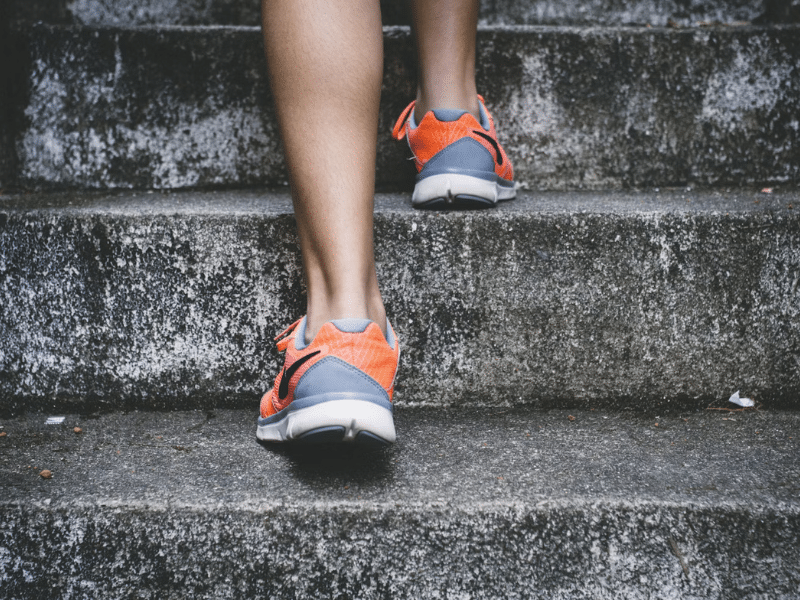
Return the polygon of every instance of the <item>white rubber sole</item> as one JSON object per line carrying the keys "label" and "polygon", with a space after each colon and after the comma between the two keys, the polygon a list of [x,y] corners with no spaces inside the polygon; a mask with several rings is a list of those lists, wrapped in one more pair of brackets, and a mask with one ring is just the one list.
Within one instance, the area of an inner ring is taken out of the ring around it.
{"label": "white rubber sole", "polygon": [[446,174],[433,175],[417,182],[412,197],[412,204],[416,206],[426,204],[434,200],[442,199],[450,203],[456,203],[459,197],[478,198],[482,199],[493,205],[499,201],[513,199],[516,195],[516,185],[507,187],[494,182],[467,175],[446,173]]}
{"label": "white rubber sole", "polygon": [[[343,399],[327,401],[308,407],[288,412],[284,419],[264,425],[259,425],[257,429],[257,438],[262,441],[275,442],[293,441],[319,431],[330,432],[325,436],[330,438],[332,433],[333,441],[352,442],[371,437],[376,438],[385,443],[394,443],[397,438],[391,411],[374,403],[368,401]],[[362,432],[367,435],[359,437]]]}

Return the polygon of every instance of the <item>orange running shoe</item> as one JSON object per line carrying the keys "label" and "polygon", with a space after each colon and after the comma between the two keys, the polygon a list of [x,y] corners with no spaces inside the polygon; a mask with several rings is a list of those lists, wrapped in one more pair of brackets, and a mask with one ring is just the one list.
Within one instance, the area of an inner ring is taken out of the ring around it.
{"label": "orange running shoe", "polygon": [[435,109],[427,112],[418,125],[414,118],[414,101],[404,111],[393,128],[393,137],[398,140],[407,139],[418,171],[412,202],[414,207],[435,209],[464,208],[482,208],[495,206],[498,201],[513,199],[516,195],[516,186],[513,180],[513,168],[506,154],[498,142],[493,119],[485,108],[483,98],[479,96],[480,123],[467,111],[448,109]]}
{"label": "orange running shoe", "polygon": [[394,442],[396,438],[393,416],[392,393],[399,360],[399,343],[387,320],[388,335],[384,335],[377,324],[367,319],[339,319],[324,324],[312,342],[305,344],[306,320],[305,316],[276,337],[278,349],[286,352],[284,369],[278,374],[273,388],[262,397],[257,432],[258,440],[276,442],[296,440],[306,442],[351,442],[382,445]]}

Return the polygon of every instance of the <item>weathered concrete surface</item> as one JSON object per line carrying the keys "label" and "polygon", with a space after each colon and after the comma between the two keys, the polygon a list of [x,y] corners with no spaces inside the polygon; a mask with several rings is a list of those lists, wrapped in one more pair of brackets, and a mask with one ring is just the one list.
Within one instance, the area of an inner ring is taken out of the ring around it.
{"label": "weathered concrete surface", "polygon": [[29,125],[18,145],[22,165],[21,179],[43,184],[74,185],[89,187],[152,187],[175,188],[202,185],[261,183],[276,185],[285,179],[274,115],[267,105],[268,92],[260,38],[257,31],[231,28],[134,31],[41,28],[34,29],[30,100],[26,112]]}
{"label": "weathered concrete surface", "polygon": [[[396,397],[399,404],[503,406],[509,405],[646,407],[672,405],[698,407],[739,390],[768,406],[800,407],[800,216],[800,193],[739,193],[672,192],[627,194],[561,193],[526,195],[493,211],[442,214],[412,211],[407,196],[378,195],[376,238],[379,277],[389,314],[404,346]],[[299,253],[288,195],[255,191],[243,192],[97,196],[75,195],[0,197],[0,410],[5,411],[139,407],[244,406],[270,385],[281,364],[271,338],[304,312]]]}
{"label": "weathered concrete surface", "polygon": [[[682,25],[694,25],[699,22],[730,22],[753,21],[787,23],[798,21],[797,0],[507,0],[482,0],[480,18],[482,24],[613,25],[631,24],[665,26],[669,20]],[[73,23],[101,26],[181,25],[260,25],[260,3],[241,0],[37,0],[16,0],[12,3],[17,22]],[[405,0],[381,0],[383,22],[387,25],[410,24],[410,19]]]}
{"label": "weathered concrete surface", "polygon": [[[156,25],[176,25],[193,26],[214,25],[259,26],[261,22],[261,2],[245,0],[12,0],[8,2],[14,25],[24,25],[40,21],[53,24],[78,24],[103,27],[112,26],[130,27]],[[381,0],[382,15],[385,24],[410,24],[409,13],[405,0]],[[752,5],[751,10],[757,11],[762,0],[748,0]]]}
{"label": "weathered concrete surface", "polygon": [[[0,439],[0,475],[4,483],[0,507],[0,598],[321,598],[450,598],[647,599],[795,599],[800,588],[800,417],[797,413],[705,411],[675,415],[589,412],[543,411],[397,410],[398,444],[383,453],[358,453],[348,449],[264,449],[255,444],[255,405],[251,410],[204,413],[136,413],[95,418],[68,416],[63,426],[44,426],[45,414],[0,422],[8,436]],[[46,481],[37,474],[46,467],[54,475]]]}
{"label": "weathered concrete surface", "polygon": [[[501,139],[513,160],[518,180],[531,189],[596,189],[683,184],[732,185],[799,182],[800,170],[800,27],[778,28],[721,28],[697,30],[609,28],[498,28],[481,30],[478,83],[498,121]],[[123,188],[179,188],[208,186],[275,185],[286,179],[270,102],[259,31],[241,28],[98,30],[41,26],[33,30],[29,99],[17,145],[20,161],[20,183],[32,187]],[[390,140],[390,127],[414,93],[414,55],[407,28],[386,29],[386,63],[379,131],[378,185],[388,189],[408,189],[414,176],[405,145]]]}
{"label": "weathered concrete surface", "polygon": [[540,24],[549,25],[603,25],[608,26],[632,24],[639,25],[666,26],[671,23],[684,26],[694,26],[700,23],[766,22],[773,23],[786,23],[797,22],[798,18],[793,9],[793,0],[778,0],[774,2],[754,0],[638,0],[481,0],[481,22],[485,24],[528,25]]}

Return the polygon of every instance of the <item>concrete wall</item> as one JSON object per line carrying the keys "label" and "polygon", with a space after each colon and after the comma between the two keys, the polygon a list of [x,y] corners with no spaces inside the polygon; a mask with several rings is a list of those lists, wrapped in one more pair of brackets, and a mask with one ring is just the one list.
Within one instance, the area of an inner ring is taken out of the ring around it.
{"label": "concrete wall", "polygon": [[[396,399],[400,405],[506,406],[513,405],[651,408],[656,406],[703,407],[740,389],[769,406],[797,406],[800,398],[800,225],[798,194],[671,192],[638,194],[530,194],[490,212],[439,214],[411,210],[404,196],[380,196],[376,217],[376,245],[379,276],[388,311],[404,347]],[[288,194],[219,193],[94,197],[84,194],[57,198],[20,196],[0,211],[0,406],[5,412],[49,407],[184,408],[191,406],[248,406],[271,385],[280,363],[272,337],[305,312],[300,259]]]}
{"label": "concrete wall", "polygon": [[[729,22],[752,21],[779,23],[799,22],[799,0],[508,0],[482,0],[480,18],[483,24],[610,25],[640,25],[665,26],[670,22],[686,26],[704,22]],[[260,3],[241,0],[39,0],[32,1],[12,0],[17,20],[24,22],[72,23],[101,26],[178,25],[258,25],[260,21]],[[386,25],[410,24],[410,15],[406,0],[381,0],[383,20]]]}
{"label": "concrete wall", "polygon": [[[480,33],[478,84],[498,122],[500,138],[513,161],[518,180],[529,189],[600,189],[674,185],[731,185],[797,183],[800,173],[800,29],[727,28],[686,30],[531,28],[495,28]],[[18,145],[21,183],[32,188],[178,188],[283,184],[286,178],[268,87],[259,31],[252,29],[83,30],[42,26],[33,31],[29,97]],[[388,131],[414,93],[414,53],[407,28],[386,30],[386,64],[380,117],[377,183],[385,188],[409,189],[414,177],[406,146],[391,139]]]}

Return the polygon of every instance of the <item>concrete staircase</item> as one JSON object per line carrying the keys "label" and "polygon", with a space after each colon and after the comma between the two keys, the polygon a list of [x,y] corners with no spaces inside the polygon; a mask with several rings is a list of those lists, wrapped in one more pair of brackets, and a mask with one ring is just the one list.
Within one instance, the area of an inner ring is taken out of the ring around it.
{"label": "concrete staircase", "polygon": [[[258,5],[239,1],[7,0],[0,18],[0,503],[0,598],[800,598],[800,7],[796,0],[682,2],[633,0],[483,2],[478,79],[523,186],[519,199],[488,212],[430,213],[410,209],[411,172],[403,146],[392,142],[387,130],[413,94],[414,59],[404,6],[384,0],[385,73],[377,172],[376,233],[379,278],[404,349],[396,396],[399,442],[388,450],[261,448],[254,439],[256,404],[280,364],[271,337],[304,311],[299,252],[260,43]],[[732,413],[726,398],[739,388],[757,407]],[[52,415],[67,415],[60,425],[43,424]]]}

